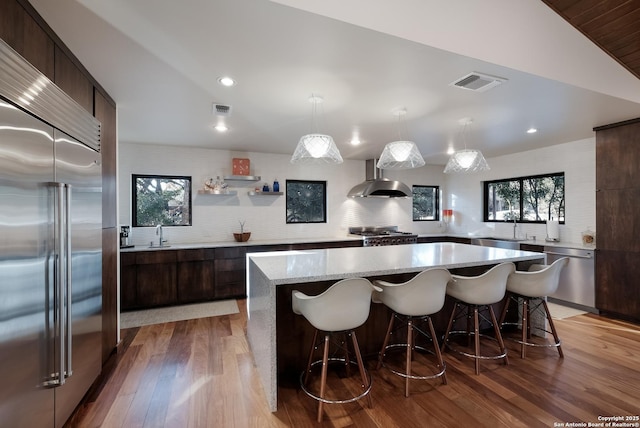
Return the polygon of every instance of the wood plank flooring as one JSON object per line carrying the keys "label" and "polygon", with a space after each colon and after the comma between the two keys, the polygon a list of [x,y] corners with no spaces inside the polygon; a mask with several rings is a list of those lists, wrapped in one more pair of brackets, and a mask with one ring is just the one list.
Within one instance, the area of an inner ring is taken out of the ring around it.
{"label": "wood plank flooring", "polygon": [[122,331],[123,343],[118,353],[105,369],[104,379],[90,392],[67,425],[71,427],[302,427],[457,427],[552,427],[573,422],[598,423],[598,416],[628,416],[636,423],[640,408],[640,326],[589,314],[558,320],[556,325],[563,343],[565,358],[559,359],[556,349],[530,348],[526,360],[520,359],[518,344],[507,340],[511,364],[506,366],[496,361],[481,361],[481,375],[474,375],[471,360],[446,351],[448,385],[442,385],[440,381],[412,381],[410,398],[404,398],[404,381],[384,368],[376,372],[373,360],[366,363],[373,377],[373,408],[367,408],[366,400],[342,405],[326,405],[323,424],[316,423],[316,403],[292,384],[279,387],[279,410],[270,414],[245,336],[246,318],[245,301],[239,300],[240,314],[160,324]]}

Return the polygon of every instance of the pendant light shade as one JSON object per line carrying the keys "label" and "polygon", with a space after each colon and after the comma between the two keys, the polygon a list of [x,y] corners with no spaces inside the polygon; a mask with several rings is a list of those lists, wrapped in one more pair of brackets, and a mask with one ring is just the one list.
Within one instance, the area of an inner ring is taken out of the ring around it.
{"label": "pendant light shade", "polygon": [[381,169],[407,169],[420,167],[426,164],[420,153],[415,143],[411,141],[395,141],[390,143],[386,144],[377,164],[377,167]]}
{"label": "pendant light shade", "polygon": [[[290,161],[292,164],[339,164],[343,162],[343,159],[331,136],[318,133],[311,133],[301,137]],[[308,101],[313,104],[312,111],[312,129],[317,128],[316,119],[316,115],[317,105],[323,103],[323,98],[312,94]]]}
{"label": "pendant light shade", "polygon": [[[424,166],[425,162],[418,148],[414,142],[405,140],[389,142],[385,146],[377,164],[378,169],[409,169]],[[401,118],[408,112],[403,107],[392,112],[398,117],[399,127],[399,135],[402,135]]]}
{"label": "pendant light shade", "polygon": [[489,170],[490,169],[482,153],[477,150],[466,149],[464,150],[460,150],[452,154],[444,170],[444,173],[471,173]]}
{"label": "pendant light shade", "polygon": [[454,152],[450,157],[444,169],[444,173],[473,173],[490,170],[490,168],[483,155],[479,150],[469,149],[466,148],[466,140],[465,135],[466,127],[472,123],[472,120],[468,118],[464,118],[459,121],[463,126],[462,137],[465,145],[465,149]]}
{"label": "pendant light shade", "polygon": [[304,164],[338,164],[344,161],[331,136],[320,134],[309,134],[301,137],[291,159],[291,163]]}

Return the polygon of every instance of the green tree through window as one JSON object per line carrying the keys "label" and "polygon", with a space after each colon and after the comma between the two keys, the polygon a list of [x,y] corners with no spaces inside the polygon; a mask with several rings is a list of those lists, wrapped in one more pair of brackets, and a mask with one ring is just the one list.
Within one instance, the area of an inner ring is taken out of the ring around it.
{"label": "green tree through window", "polygon": [[439,186],[431,186],[415,185],[412,186],[413,206],[413,221],[426,221],[439,220]]}
{"label": "green tree through window", "polygon": [[497,221],[511,221],[540,223],[553,219],[564,223],[565,215],[565,198],[564,173],[555,173],[553,174],[514,178],[484,182],[484,221],[488,222]]}
{"label": "green tree through window", "polygon": [[139,175],[134,174],[132,177],[133,227],[140,227],[161,225],[166,226],[191,226],[191,177],[181,176]]}

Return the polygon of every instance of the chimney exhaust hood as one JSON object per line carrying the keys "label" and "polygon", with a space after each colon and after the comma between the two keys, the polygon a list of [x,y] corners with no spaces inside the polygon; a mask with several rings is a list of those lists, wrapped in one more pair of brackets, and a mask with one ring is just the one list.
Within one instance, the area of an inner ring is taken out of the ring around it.
{"label": "chimney exhaust hood", "polygon": [[354,186],[348,193],[347,197],[374,197],[401,198],[412,197],[412,190],[405,184],[399,181],[390,180],[382,177],[382,170],[377,168],[377,159],[370,159],[366,161],[366,181]]}

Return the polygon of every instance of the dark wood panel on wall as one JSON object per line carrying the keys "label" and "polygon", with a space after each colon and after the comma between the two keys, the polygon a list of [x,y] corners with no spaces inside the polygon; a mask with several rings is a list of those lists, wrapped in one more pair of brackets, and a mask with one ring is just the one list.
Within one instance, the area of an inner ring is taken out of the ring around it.
{"label": "dark wood panel on wall", "polygon": [[95,89],[95,97],[94,104],[95,116],[101,123],[101,141],[103,197],[102,220],[103,228],[117,227],[117,190],[116,186],[117,140],[116,109],[105,96]]}
{"label": "dark wood panel on wall", "polygon": [[640,119],[621,126],[596,128],[596,189],[600,190],[607,189],[617,189],[636,188],[640,186],[640,149]]}
{"label": "dark wood panel on wall", "polygon": [[640,275],[640,253],[621,251],[608,251],[597,249],[596,254],[596,307],[604,313],[631,319],[637,322],[640,321],[640,286],[638,282]]}
{"label": "dark wood panel on wall", "polygon": [[0,0],[0,37],[29,62],[51,80],[54,81],[54,55],[55,45],[53,40],[46,32],[22,6],[14,0]]}
{"label": "dark wood panel on wall", "polygon": [[596,220],[597,242],[597,249],[640,252],[640,206],[640,186],[635,188],[619,189],[602,189],[596,193],[597,216]]}
{"label": "dark wood panel on wall", "polygon": [[119,232],[115,227],[102,230],[102,247],[103,251],[102,268],[102,339],[103,351],[102,360],[103,364],[116,347],[118,342],[118,332],[117,328],[118,306],[117,262],[118,258]]}
{"label": "dark wood panel on wall", "polygon": [[120,305],[122,311],[133,309],[138,307],[137,300],[137,288],[136,253],[120,253]]}
{"label": "dark wood panel on wall", "polygon": [[55,76],[54,83],[70,96],[88,112],[93,115],[93,102],[94,90],[92,82],[72,60],[60,47],[56,46],[55,53]]}

